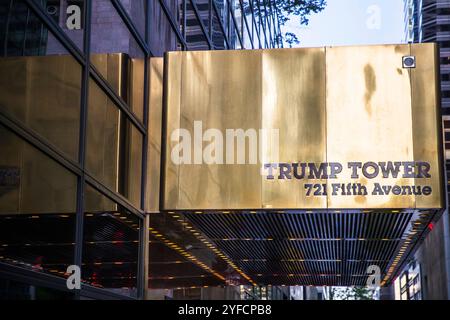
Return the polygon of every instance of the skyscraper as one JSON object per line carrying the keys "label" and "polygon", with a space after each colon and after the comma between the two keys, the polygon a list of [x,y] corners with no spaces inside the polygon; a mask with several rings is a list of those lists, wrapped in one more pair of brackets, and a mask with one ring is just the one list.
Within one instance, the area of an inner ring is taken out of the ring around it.
{"label": "skyscraper", "polygon": [[438,42],[440,46],[441,78],[441,83],[442,111],[443,115],[450,115],[450,1],[446,0],[404,0],[405,24],[405,31],[406,41],[411,42]]}

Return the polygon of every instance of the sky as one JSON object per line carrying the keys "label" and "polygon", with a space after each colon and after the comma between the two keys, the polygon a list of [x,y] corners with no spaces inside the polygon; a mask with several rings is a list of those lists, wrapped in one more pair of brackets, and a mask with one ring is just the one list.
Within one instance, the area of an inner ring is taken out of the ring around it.
{"label": "sky", "polygon": [[405,42],[403,12],[403,0],[327,0],[327,7],[321,12],[310,16],[309,26],[300,26],[298,18],[292,17],[283,28],[283,32],[291,32],[296,34],[301,43],[294,47],[312,47],[334,45],[380,44],[384,44],[401,43]]}

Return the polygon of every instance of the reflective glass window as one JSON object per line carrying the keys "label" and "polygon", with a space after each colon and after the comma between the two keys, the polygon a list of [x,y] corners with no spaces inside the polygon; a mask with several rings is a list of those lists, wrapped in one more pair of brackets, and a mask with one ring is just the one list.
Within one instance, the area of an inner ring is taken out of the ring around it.
{"label": "reflective glass window", "polygon": [[87,184],[85,190],[85,210],[83,244],[83,257],[82,280],[93,286],[105,289],[119,294],[137,297],[137,282],[140,220],[133,214],[100,193]]}
{"label": "reflective glass window", "polygon": [[142,149],[143,139],[142,135],[126,116],[117,107],[92,79],[90,82],[88,115],[87,134],[86,166],[87,170],[108,187],[114,191],[118,192],[128,198],[136,207],[140,207],[141,174],[142,170]]}
{"label": "reflective glass window", "polygon": [[[9,57],[0,59],[0,69],[2,73],[0,80],[0,105],[3,112],[35,131],[75,161],[78,159],[81,85],[81,65],[62,48],[60,52],[64,55],[50,55],[54,53],[51,48],[58,47],[63,48],[27,6],[21,1],[13,1],[8,8],[7,27],[3,33],[4,45],[0,47],[4,55]],[[5,2],[1,2],[0,6],[6,6]]]}
{"label": "reflective glass window", "polygon": [[0,160],[0,261],[29,269],[36,272],[48,273],[60,277],[66,277],[66,268],[74,263],[76,198],[77,182],[76,176],[47,156],[8,130],[0,124],[0,149],[2,153]]}

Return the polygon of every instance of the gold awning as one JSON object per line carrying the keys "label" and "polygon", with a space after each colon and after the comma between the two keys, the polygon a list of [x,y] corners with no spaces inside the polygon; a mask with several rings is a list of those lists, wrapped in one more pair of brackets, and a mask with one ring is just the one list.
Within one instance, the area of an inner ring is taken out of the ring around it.
{"label": "gold awning", "polygon": [[[444,207],[440,104],[439,99],[437,49],[435,44],[392,45],[234,51],[169,52],[165,55],[164,149],[163,210],[171,210],[322,209],[438,209]],[[238,139],[228,140],[227,130],[241,130],[245,135],[245,163],[237,163]],[[249,129],[257,133],[258,162],[251,161],[252,136]],[[407,57],[414,59],[415,66],[404,64]],[[190,135],[189,141],[180,135],[180,128]],[[208,152],[214,155],[212,163],[204,160]],[[184,158],[182,163],[174,161],[174,155]],[[260,132],[276,132],[278,134],[265,136]],[[224,140],[217,143],[220,132]],[[233,161],[227,161],[232,150]],[[187,145],[193,146],[187,155]],[[304,165],[305,177],[300,176]]]}

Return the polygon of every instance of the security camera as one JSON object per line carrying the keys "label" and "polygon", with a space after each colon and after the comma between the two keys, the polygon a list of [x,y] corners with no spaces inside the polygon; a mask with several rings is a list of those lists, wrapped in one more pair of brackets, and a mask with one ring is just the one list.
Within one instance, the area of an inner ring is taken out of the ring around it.
{"label": "security camera", "polygon": [[51,15],[56,15],[58,12],[58,7],[54,5],[48,5],[46,9],[48,14]]}
{"label": "security camera", "polygon": [[402,59],[403,64],[403,68],[415,68],[416,66],[416,57],[414,56],[404,56]]}

